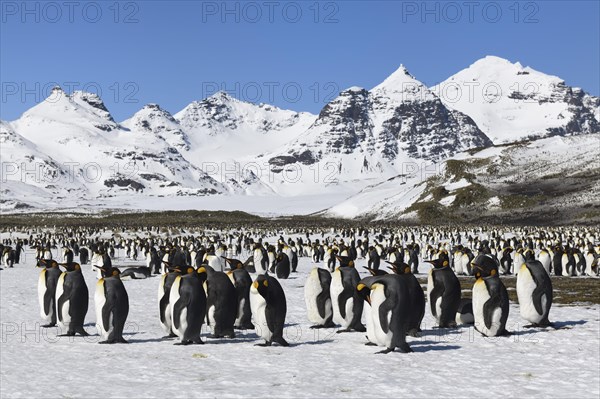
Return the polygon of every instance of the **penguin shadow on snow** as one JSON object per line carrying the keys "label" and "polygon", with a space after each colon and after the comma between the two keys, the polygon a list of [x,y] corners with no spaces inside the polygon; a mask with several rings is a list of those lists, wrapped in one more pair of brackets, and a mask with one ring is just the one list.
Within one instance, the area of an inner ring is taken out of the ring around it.
{"label": "penguin shadow on snow", "polygon": [[585,320],[577,320],[573,321],[566,321],[552,322],[551,325],[545,326],[522,326],[519,328],[508,332],[512,335],[516,336],[533,334],[539,332],[547,332],[557,330],[565,330],[572,329],[574,326],[586,324],[588,322]]}
{"label": "penguin shadow on snow", "polygon": [[414,353],[420,353],[432,351],[456,350],[458,350],[462,346],[454,345],[448,345],[443,343],[431,342],[432,343],[424,346],[422,345],[415,345],[416,343],[411,342],[410,345]]}

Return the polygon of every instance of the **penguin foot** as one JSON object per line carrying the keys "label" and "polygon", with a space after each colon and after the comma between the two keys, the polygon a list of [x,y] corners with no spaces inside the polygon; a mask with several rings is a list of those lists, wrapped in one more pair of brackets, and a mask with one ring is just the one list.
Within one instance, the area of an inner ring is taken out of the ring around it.
{"label": "penguin foot", "polygon": [[193,343],[192,342],[191,340],[182,340],[182,341],[174,343],[174,345],[178,345],[178,346],[180,345],[185,346]]}
{"label": "penguin foot", "polygon": [[202,345],[206,343],[200,339],[197,340],[194,340],[193,342],[194,344],[198,344]]}
{"label": "penguin foot", "polygon": [[336,333],[337,334],[343,333],[350,332],[353,330],[349,328],[345,329],[337,330]]}
{"label": "penguin foot", "polygon": [[56,325],[56,323],[51,323],[47,324],[40,326],[43,328],[48,328],[55,327]]}
{"label": "penguin foot", "polygon": [[330,328],[334,328],[335,326],[335,324],[331,323],[325,323],[327,324],[318,325],[314,325],[309,328],[311,329],[315,329]]}
{"label": "penguin foot", "polygon": [[177,336],[176,334],[172,333],[171,334],[161,337],[161,339],[165,339],[176,338]]}
{"label": "penguin foot", "polygon": [[394,351],[394,348],[385,348],[387,349],[377,352],[375,353],[377,354],[387,354]]}
{"label": "penguin foot", "polygon": [[264,343],[255,344],[255,346],[263,347],[267,347],[272,345],[272,342],[268,341],[267,341]]}
{"label": "penguin foot", "polygon": [[366,332],[366,330],[365,326],[359,323],[355,326],[354,326],[349,329],[359,332]]}
{"label": "penguin foot", "polygon": [[276,342],[282,346],[287,347],[289,346],[289,343],[282,337],[276,340]]}
{"label": "penguin foot", "polygon": [[365,345],[366,346],[376,346],[378,345],[374,343],[369,341],[370,342],[366,342]]}

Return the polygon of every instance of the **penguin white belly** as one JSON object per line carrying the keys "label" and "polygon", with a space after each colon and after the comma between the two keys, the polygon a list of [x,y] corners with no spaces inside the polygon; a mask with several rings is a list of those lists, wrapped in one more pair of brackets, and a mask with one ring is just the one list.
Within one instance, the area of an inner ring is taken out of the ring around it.
{"label": "penguin white belly", "polygon": [[318,271],[315,267],[311,272],[307,278],[304,289],[305,302],[307,310],[308,319],[311,323],[320,324],[324,322],[324,320],[320,315],[318,311],[317,300],[317,296],[322,292],[322,288],[318,276]]}
{"label": "penguin white belly", "polygon": [[[433,278],[433,269],[430,269],[429,274],[428,272],[427,289],[427,301],[431,303],[431,293],[433,289],[434,285]],[[439,321],[440,311],[439,311],[437,303],[436,304],[436,309],[437,313],[436,318],[439,323]],[[441,301],[440,304],[441,306]]]}
{"label": "penguin white belly", "polygon": [[435,303],[436,313],[436,319],[439,323],[441,317],[442,309],[442,298],[441,296],[437,298]]}
{"label": "penguin white belly", "polygon": [[96,285],[96,289],[94,297],[95,308],[96,318],[96,326],[99,333],[102,339],[107,339],[113,329],[113,324],[112,320],[113,316],[112,311],[109,317],[108,329],[106,329],[104,325],[102,316],[104,307],[106,303],[106,298],[104,290],[104,280],[100,279]]}
{"label": "penguin white belly", "polygon": [[380,312],[379,308],[386,299],[384,286],[375,284],[371,292],[371,302],[372,310],[371,308],[372,321],[375,334],[376,343],[379,345],[384,346],[389,348],[392,347],[393,332],[391,331],[390,326],[392,312],[388,311],[386,315],[388,327],[388,333],[384,332],[381,325]]}
{"label": "penguin white belly", "polygon": [[346,317],[347,318],[343,319],[343,323],[341,323],[342,327],[347,328],[349,327],[353,319],[354,315],[353,310],[354,300],[352,297],[347,300],[345,305]]}
{"label": "penguin white belly", "polygon": [[378,343],[375,331],[375,327],[373,321],[372,310],[371,305],[367,304],[364,307],[364,315],[366,323],[366,332],[368,341],[375,344],[379,344]]}
{"label": "penguin white belly", "polygon": [[208,319],[208,323],[213,332],[214,332],[214,328],[216,323],[215,318],[215,307],[216,306],[212,305],[208,308],[207,313]]}
{"label": "penguin white belly", "polygon": [[585,271],[585,275],[591,276],[595,275],[595,274],[592,269],[593,264],[594,260],[594,256],[592,253],[588,253],[585,257],[586,265]]}
{"label": "penguin white belly", "polygon": [[273,333],[270,329],[269,329],[266,316],[266,307],[267,305],[265,299],[258,293],[257,289],[252,286],[250,292],[250,298],[252,313],[254,319],[254,323],[256,328],[256,333],[261,337],[270,343]]}
{"label": "penguin white belly", "polygon": [[569,276],[569,270],[567,270],[568,258],[569,257],[565,254],[564,253],[561,259],[562,269],[562,276]]}
{"label": "penguin white belly", "polygon": [[518,275],[516,286],[521,317],[532,323],[538,323],[543,319],[543,314],[538,313],[535,308],[532,296],[536,286],[535,282],[529,270],[524,264],[523,264]]}
{"label": "penguin white belly", "polygon": [[333,322],[344,326],[345,321],[342,317],[339,308],[339,296],[343,290],[343,286],[341,278],[341,272],[336,269],[332,274],[332,279],[330,288],[330,292],[332,300],[333,310]]}
{"label": "penguin white belly", "polygon": [[472,305],[473,309],[474,323],[478,331],[482,332],[483,334],[487,335],[483,310],[483,306],[490,297],[486,286],[484,281],[480,279],[476,281],[473,287],[472,298]]}
{"label": "penguin white belly", "polygon": [[456,274],[458,275],[463,273],[462,260],[462,254],[459,253],[459,254],[454,255],[453,259],[454,263],[454,269]]}
{"label": "penguin white belly", "polygon": [[551,260],[550,255],[546,252],[541,252],[539,255],[539,260],[542,264],[544,269],[550,276],[550,270]]}
{"label": "penguin white belly", "polygon": [[[171,307],[171,323],[173,332],[180,338],[183,339],[185,332],[187,328],[187,308],[184,308],[179,314],[175,314],[172,310],[174,305],[180,298],[179,292],[181,276],[177,276],[171,288],[170,292],[169,301]],[[174,327],[176,326],[175,320],[179,320],[179,328]]]}
{"label": "penguin white belly", "polygon": [[[159,316],[159,321],[163,329],[166,332],[170,334],[171,332],[171,325],[172,320],[171,311],[171,303],[169,303],[164,311],[164,323]],[[161,311],[160,306],[161,301],[165,295],[164,286],[166,275],[162,275],[160,283],[158,289],[158,296],[159,312]]]}
{"label": "penguin white belly", "polygon": [[61,317],[57,317],[57,321],[60,327],[64,329],[68,329],[71,319],[69,312],[70,306],[70,301],[68,300],[65,301],[59,309],[59,298],[63,295],[64,291],[64,287],[63,287],[65,276],[66,278],[67,273],[63,272],[59,278],[56,290],[56,308],[57,316],[60,314]]}
{"label": "penguin white belly", "polygon": [[253,260],[255,268],[257,274],[262,274],[266,273],[267,270],[263,267],[263,261],[262,263],[263,256],[261,251],[257,249],[257,250],[254,251]]}
{"label": "penguin white belly", "polygon": [[237,315],[234,325],[237,326],[241,326],[242,322],[242,318],[244,315],[245,298],[243,298],[239,301]]}
{"label": "penguin white belly", "polygon": [[49,313],[46,315],[44,308],[44,297],[47,289],[46,284],[46,269],[43,269],[39,275],[38,284],[38,297],[40,308],[40,315],[45,322],[50,322],[53,314],[54,314],[54,310],[51,306],[49,309]]}

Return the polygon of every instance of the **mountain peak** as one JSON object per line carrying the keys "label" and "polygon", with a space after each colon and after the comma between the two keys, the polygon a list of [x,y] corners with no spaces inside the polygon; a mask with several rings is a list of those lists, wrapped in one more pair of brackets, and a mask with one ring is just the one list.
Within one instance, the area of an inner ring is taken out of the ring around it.
{"label": "mountain peak", "polygon": [[407,69],[402,63],[399,68],[390,75],[381,83],[373,88],[371,92],[377,95],[393,98],[402,102],[407,101],[429,100],[434,98],[434,96],[424,84],[416,79]]}

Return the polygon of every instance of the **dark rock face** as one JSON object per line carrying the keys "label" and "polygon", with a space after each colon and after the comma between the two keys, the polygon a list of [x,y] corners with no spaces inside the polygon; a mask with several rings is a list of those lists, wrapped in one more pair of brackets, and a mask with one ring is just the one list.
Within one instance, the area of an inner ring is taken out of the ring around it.
{"label": "dark rock face", "polygon": [[287,154],[270,158],[269,163],[275,167],[274,172],[282,170],[284,166],[292,163],[313,164],[328,154],[346,154],[359,153],[363,155],[363,170],[369,169],[371,155],[378,155],[392,163],[397,159],[399,152],[403,151],[413,158],[431,161],[439,161],[469,148],[490,146],[492,142],[477,126],[471,118],[459,112],[446,108],[440,100],[433,96],[413,101],[394,101],[387,97],[362,89],[350,89],[343,92],[335,99],[324,107],[316,120],[307,133],[315,132],[313,140],[298,140]]}
{"label": "dark rock face", "polygon": [[106,187],[112,188],[116,186],[119,187],[130,188],[136,191],[144,190],[145,186],[135,180],[124,178],[117,177],[115,178],[108,179],[103,182]]}

